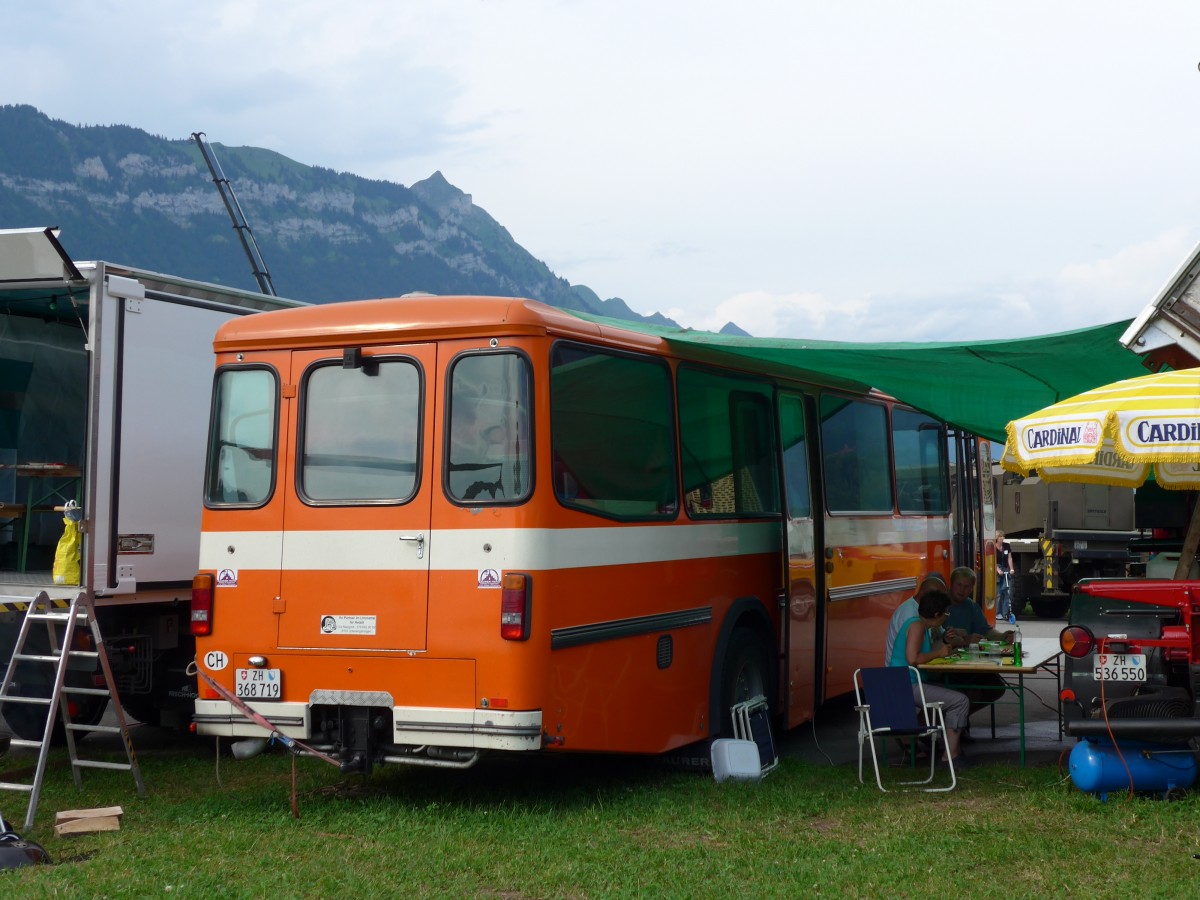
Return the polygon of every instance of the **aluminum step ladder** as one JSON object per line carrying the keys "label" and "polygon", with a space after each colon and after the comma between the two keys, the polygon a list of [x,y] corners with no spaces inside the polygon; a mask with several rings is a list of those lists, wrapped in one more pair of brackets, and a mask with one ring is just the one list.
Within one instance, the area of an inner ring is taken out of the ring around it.
{"label": "aluminum step ladder", "polygon": [[[30,704],[47,708],[42,740],[11,739],[10,746],[37,749],[38,756],[32,783],[0,782],[0,789],[28,793],[29,797],[24,830],[32,828],[49,756],[57,716],[62,722],[76,788],[82,789],[81,769],[87,768],[131,771],[140,797],[145,795],[145,788],[130,738],[125,716],[117,695],[113,675],[95,614],[94,601],[85,591],[77,595],[67,610],[56,609],[44,590],[28,605],[0,691],[0,704]],[[75,736],[80,733],[120,734],[128,761],[123,763],[79,758]],[[110,699],[118,725],[88,725],[73,723],[67,699],[73,696],[104,697]],[[22,696],[14,693],[16,668],[22,663],[28,666],[53,666],[54,682],[49,697]],[[105,687],[75,687],[65,683],[71,660],[90,660],[99,662]],[[45,624],[49,649],[47,653],[26,653],[31,632],[37,623]],[[80,626],[90,630],[91,649],[75,649]]]}

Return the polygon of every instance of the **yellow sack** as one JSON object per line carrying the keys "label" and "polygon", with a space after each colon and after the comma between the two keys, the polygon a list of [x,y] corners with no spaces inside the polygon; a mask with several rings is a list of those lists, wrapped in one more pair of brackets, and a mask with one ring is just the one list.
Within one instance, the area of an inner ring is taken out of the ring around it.
{"label": "yellow sack", "polygon": [[54,584],[75,585],[80,584],[81,535],[80,526],[81,512],[76,506],[74,501],[68,501],[65,508],[64,519],[64,531],[57,545],[52,572]]}

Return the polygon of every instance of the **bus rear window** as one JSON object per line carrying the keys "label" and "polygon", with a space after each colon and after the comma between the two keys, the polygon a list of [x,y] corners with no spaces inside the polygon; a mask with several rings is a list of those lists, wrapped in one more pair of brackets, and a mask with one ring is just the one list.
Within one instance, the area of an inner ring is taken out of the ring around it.
{"label": "bus rear window", "polygon": [[531,491],[533,441],[530,434],[531,380],[529,362],[521,355],[505,352],[467,355],[455,360],[450,375],[450,400],[447,462],[445,480],[446,492],[452,500],[464,503],[503,503],[524,500]]}
{"label": "bus rear window", "polygon": [[277,383],[273,372],[259,368],[224,369],[217,375],[207,466],[205,500],[209,505],[262,505],[270,496],[274,485],[277,399]]}
{"label": "bus rear window", "polygon": [[670,370],[659,360],[622,354],[606,353],[575,345],[559,344],[554,348],[551,365],[550,393],[554,488],[561,504],[612,518],[630,519],[673,518],[678,508]]}
{"label": "bus rear window", "polygon": [[416,491],[420,440],[421,374],[415,362],[407,359],[379,359],[357,368],[345,369],[339,364],[322,364],[307,373],[303,390],[298,482],[300,492],[306,501],[317,503],[406,502]]}

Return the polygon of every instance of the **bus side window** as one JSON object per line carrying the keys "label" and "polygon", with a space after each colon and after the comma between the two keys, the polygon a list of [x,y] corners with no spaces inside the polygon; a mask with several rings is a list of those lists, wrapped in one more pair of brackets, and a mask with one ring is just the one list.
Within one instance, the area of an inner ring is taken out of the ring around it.
{"label": "bus side window", "polygon": [[948,500],[945,490],[946,474],[948,470],[945,430],[941,425],[927,415],[911,410],[894,408],[892,414],[892,436],[895,470],[897,501],[900,512],[909,514],[944,513],[948,511]]}
{"label": "bus side window", "polygon": [[803,399],[793,395],[784,395],[780,402],[780,427],[786,488],[787,514],[790,519],[810,518],[812,514],[809,478],[808,450]]}
{"label": "bus side window", "polygon": [[870,512],[891,513],[893,508],[886,409],[882,404],[853,400],[831,394],[823,394],[820,401],[821,440],[826,498],[829,512]]}
{"label": "bus side window", "polygon": [[686,509],[692,517],[776,514],[782,509],[779,494],[770,386],[744,378],[736,378],[687,366],[680,368],[678,377],[681,456]]}
{"label": "bus side window", "polygon": [[669,368],[660,359],[603,351],[563,342],[553,348],[551,363],[550,393],[554,483],[557,498],[563,505],[615,519],[649,519],[674,517],[678,509],[676,464]]}

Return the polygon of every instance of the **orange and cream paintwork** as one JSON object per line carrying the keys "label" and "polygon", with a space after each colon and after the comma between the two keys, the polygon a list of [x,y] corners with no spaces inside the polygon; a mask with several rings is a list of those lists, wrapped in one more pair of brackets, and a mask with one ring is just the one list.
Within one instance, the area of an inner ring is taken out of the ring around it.
{"label": "orange and cream paintwork", "polygon": [[[548,359],[555,342],[566,341],[665,359],[675,374],[684,352],[693,363],[728,372],[728,365],[647,334],[590,322],[530,300],[471,297],[411,297],[305,307],[238,318],[223,325],[214,340],[217,368],[264,366],[279,384],[275,479],[268,501],[252,508],[208,505],[203,514],[200,572],[213,578],[211,633],[197,637],[197,665],[232,692],[237,670],[279,670],[282,684],[277,698],[247,701],[285,733],[304,740],[322,735],[321,711],[342,705],[390,710],[385,743],[410,748],[664,752],[716,734],[737,632],[753,629],[769,650],[776,711],[788,727],[810,719],[820,701],[849,691],[855,668],[881,664],[888,618],[926,572],[951,570],[949,515],[841,515],[691,518],[681,502],[671,519],[616,522],[558,502],[553,485]],[[320,361],[341,360],[348,347],[370,356],[403,356],[421,369],[423,397],[415,494],[401,505],[315,505],[303,502],[295,484],[298,404],[305,372]],[[463,505],[448,499],[443,476],[448,368],[461,353],[511,349],[527,357],[532,373],[531,490],[524,503]],[[195,720],[201,734],[256,736],[263,732],[201,682]],[[525,640],[502,638],[500,578],[524,574],[529,595]],[[775,389],[814,398],[823,388],[753,372]],[[321,624],[332,615],[347,627],[326,634]]]}

